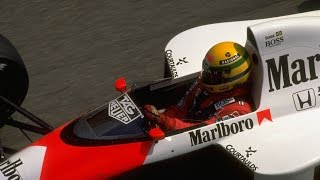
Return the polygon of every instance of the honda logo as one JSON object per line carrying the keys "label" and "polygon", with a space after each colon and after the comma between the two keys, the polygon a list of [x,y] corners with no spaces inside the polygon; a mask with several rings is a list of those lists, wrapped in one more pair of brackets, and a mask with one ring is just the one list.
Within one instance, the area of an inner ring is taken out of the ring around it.
{"label": "honda logo", "polygon": [[292,95],[293,97],[294,103],[297,111],[299,111],[311,108],[316,106],[316,100],[315,93],[313,89],[308,89],[301,91],[297,92]]}

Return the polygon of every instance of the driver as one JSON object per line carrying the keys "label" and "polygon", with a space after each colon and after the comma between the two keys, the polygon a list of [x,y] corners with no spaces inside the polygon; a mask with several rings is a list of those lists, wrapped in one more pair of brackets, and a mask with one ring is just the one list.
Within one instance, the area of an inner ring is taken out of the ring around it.
{"label": "driver", "polygon": [[177,130],[200,124],[209,124],[239,116],[247,113],[252,112],[253,104],[249,93],[250,89],[250,74],[253,64],[246,49],[238,43],[232,42],[220,42],[210,48],[206,54],[202,63],[202,70],[200,75],[178,103],[164,110],[158,111],[155,106],[148,104],[144,106],[145,110],[145,114],[147,118],[155,122],[165,131]]}

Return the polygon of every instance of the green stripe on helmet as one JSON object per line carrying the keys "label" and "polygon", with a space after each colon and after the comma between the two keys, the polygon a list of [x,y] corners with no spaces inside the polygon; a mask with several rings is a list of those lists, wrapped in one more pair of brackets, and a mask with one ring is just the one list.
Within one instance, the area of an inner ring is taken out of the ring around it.
{"label": "green stripe on helmet", "polygon": [[241,73],[237,75],[230,78],[226,78],[225,81],[226,82],[231,82],[236,80],[239,79],[244,76],[251,71],[252,65],[252,63],[250,63],[249,67],[244,71]]}
{"label": "green stripe on helmet", "polygon": [[240,66],[245,62],[247,61],[249,55],[248,52],[245,52],[245,53],[240,59],[235,62],[230,64],[230,65],[218,67],[213,67],[214,70],[218,71],[222,71],[226,69],[227,66],[230,70],[231,70]]}

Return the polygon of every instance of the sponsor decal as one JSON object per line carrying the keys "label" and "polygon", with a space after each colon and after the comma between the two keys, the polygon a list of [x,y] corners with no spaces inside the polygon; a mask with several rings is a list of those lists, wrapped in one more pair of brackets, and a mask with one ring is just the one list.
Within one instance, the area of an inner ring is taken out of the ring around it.
{"label": "sponsor decal", "polygon": [[224,137],[226,137],[232,134],[236,134],[247,130],[251,130],[254,126],[253,120],[251,118],[247,118],[247,119],[236,122],[230,124],[218,123],[215,128],[208,130],[196,129],[198,130],[190,131],[189,134],[191,142],[191,146],[193,146],[208,142]]}
{"label": "sponsor decal", "polygon": [[215,103],[214,104],[214,108],[217,110],[222,109],[224,106],[232,103],[236,101],[235,100],[233,96],[232,98],[229,98],[218,101]]}
{"label": "sponsor decal", "polygon": [[[320,54],[317,54],[306,57],[307,61],[306,61],[302,59],[297,59],[293,61],[289,65],[288,58],[289,54],[284,54],[279,57],[279,60],[275,60],[275,58],[273,58],[266,60],[268,72],[269,84],[269,92],[272,92],[281,88],[287,88],[291,86],[300,84],[301,83],[318,79],[318,75],[317,77],[315,62],[320,60]],[[307,73],[306,68],[309,68],[309,73]]]}
{"label": "sponsor decal", "polygon": [[[198,129],[188,132],[190,138],[191,146],[195,146],[204,143],[208,142],[225,137],[226,137],[232,134],[237,134],[241,132],[253,129],[254,125],[253,119],[249,118],[228,124],[224,124],[223,119],[221,117],[218,121],[222,123],[216,123],[216,126],[213,128],[208,130]],[[259,125],[261,124],[264,119],[268,120],[272,122],[271,112],[270,109],[265,109],[267,110],[262,110],[256,113],[257,119],[257,121]],[[233,111],[235,112],[224,117],[224,120],[225,120],[229,119],[234,117],[232,116],[239,116],[239,114],[237,111]]]}
{"label": "sponsor decal", "polygon": [[243,155],[243,153],[239,152],[231,145],[227,145],[226,148],[226,150],[230,152],[232,154],[238,159],[242,162],[248,167],[254,171],[256,171],[258,168],[258,166],[257,166],[248,159],[249,157],[250,156],[254,154],[257,150],[252,150],[252,149],[250,146],[246,152],[246,156]]}
{"label": "sponsor decal", "polygon": [[265,109],[267,110],[263,110],[256,113],[259,126],[261,124],[263,120],[266,120],[264,119],[271,121],[272,123],[272,119],[270,109]]}
{"label": "sponsor decal", "polygon": [[[225,60],[220,61],[220,65],[223,65],[228,64],[233,62],[241,56],[237,53],[235,55]],[[230,53],[225,55],[228,57],[230,56]]]}
{"label": "sponsor decal", "polygon": [[316,106],[316,98],[315,93],[313,89],[308,89],[301,91],[297,92],[292,95],[295,106],[297,111],[305,110]]}
{"label": "sponsor decal", "polygon": [[181,59],[179,59],[179,63],[178,61],[176,65],[185,64],[183,63],[188,63],[188,61],[186,61],[186,57],[185,57]]}
{"label": "sponsor decal", "polygon": [[126,124],[127,124],[133,121],[140,116],[142,116],[142,114],[140,111],[131,99],[125,92],[123,95],[114,100],[109,102],[109,108],[108,115]]}
{"label": "sponsor decal", "polygon": [[19,159],[13,162],[12,162],[9,160],[7,160],[1,163],[0,166],[0,170],[3,176],[8,180],[22,180],[22,178],[17,169],[15,169],[24,163]]}
{"label": "sponsor decal", "polygon": [[282,31],[279,31],[275,33],[267,36],[265,36],[265,47],[273,47],[281,44],[284,40],[283,34]]}
{"label": "sponsor decal", "polygon": [[169,67],[172,73],[173,78],[174,77],[178,77],[178,74],[175,63],[174,64],[174,60],[172,56],[172,50],[166,50],[165,53],[166,60],[168,61]]}
{"label": "sponsor decal", "polygon": [[225,115],[215,121],[218,122],[219,122],[227,120],[235,117],[239,117],[240,115],[238,111],[233,111],[232,113]]}
{"label": "sponsor decal", "polygon": [[252,150],[251,145],[248,149],[247,151],[246,149],[246,154],[247,152],[246,157],[249,157],[254,154],[257,150]]}

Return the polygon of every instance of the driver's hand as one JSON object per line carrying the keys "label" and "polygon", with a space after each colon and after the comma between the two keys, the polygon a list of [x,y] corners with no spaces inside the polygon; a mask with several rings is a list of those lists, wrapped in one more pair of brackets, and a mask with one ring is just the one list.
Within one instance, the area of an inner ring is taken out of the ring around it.
{"label": "driver's hand", "polygon": [[147,105],[144,106],[145,115],[147,118],[156,122],[158,122],[160,117],[159,113],[155,106],[147,104]]}

